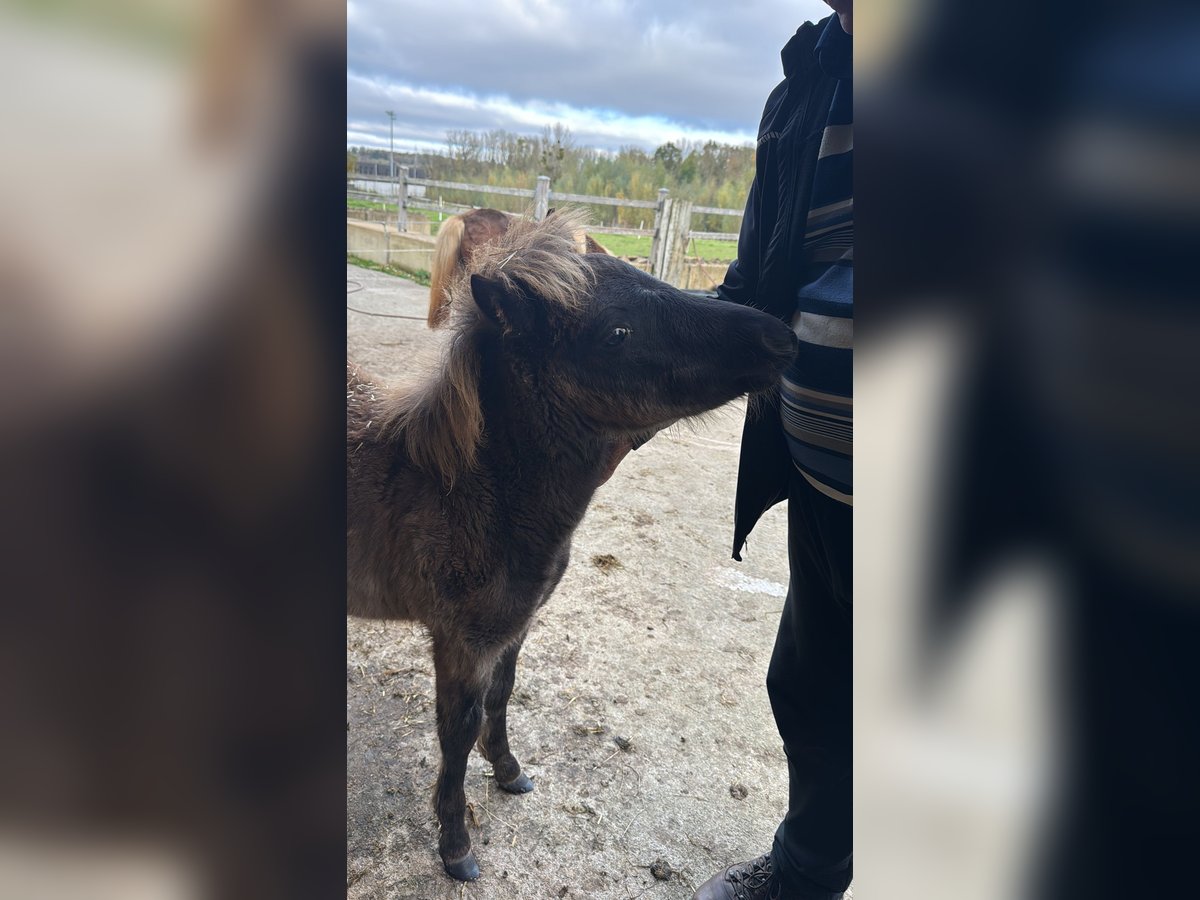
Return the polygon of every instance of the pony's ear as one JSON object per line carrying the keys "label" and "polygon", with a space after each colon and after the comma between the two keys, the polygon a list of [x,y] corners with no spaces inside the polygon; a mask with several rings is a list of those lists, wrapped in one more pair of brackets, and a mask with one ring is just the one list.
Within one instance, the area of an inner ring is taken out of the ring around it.
{"label": "pony's ear", "polygon": [[506,332],[520,332],[528,327],[529,311],[526,307],[528,302],[521,294],[509,291],[499,279],[490,279],[476,273],[470,276],[471,292],[477,307],[487,319]]}

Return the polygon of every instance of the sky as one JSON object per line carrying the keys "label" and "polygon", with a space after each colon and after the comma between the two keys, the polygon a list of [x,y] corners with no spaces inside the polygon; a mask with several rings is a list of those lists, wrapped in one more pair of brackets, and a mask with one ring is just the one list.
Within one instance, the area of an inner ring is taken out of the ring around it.
{"label": "sky", "polygon": [[821,0],[749,0],[739,3],[684,0],[348,0],[347,144],[388,148],[387,108],[395,111],[395,149],[444,150],[446,131],[503,129],[524,134],[539,133],[544,126],[563,123],[579,145],[614,151],[630,144],[650,151],[670,139],[752,144],[765,97],[782,76],[779,51],[803,21],[822,18],[830,11]]}

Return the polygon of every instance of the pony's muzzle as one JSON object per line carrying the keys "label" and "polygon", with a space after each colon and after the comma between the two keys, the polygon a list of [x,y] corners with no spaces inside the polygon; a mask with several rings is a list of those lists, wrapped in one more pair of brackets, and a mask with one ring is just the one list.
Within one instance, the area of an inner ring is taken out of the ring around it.
{"label": "pony's muzzle", "polygon": [[772,360],[786,367],[794,358],[798,348],[798,340],[793,331],[783,323],[773,319],[774,324],[778,326],[764,329],[762,337],[762,342]]}

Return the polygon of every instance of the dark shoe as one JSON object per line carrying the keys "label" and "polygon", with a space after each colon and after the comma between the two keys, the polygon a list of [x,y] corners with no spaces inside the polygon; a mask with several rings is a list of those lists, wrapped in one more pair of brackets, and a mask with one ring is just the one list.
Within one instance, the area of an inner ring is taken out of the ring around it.
{"label": "dark shoe", "polygon": [[769,853],[753,860],[730,867],[714,876],[702,885],[694,896],[692,900],[779,900],[781,893],[780,886],[772,879],[772,859]]}

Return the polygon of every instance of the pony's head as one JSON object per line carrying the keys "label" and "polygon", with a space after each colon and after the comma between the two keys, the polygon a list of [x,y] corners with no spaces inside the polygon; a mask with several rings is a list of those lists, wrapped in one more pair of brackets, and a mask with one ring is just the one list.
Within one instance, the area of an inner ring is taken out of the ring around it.
{"label": "pony's head", "polygon": [[484,356],[500,362],[526,397],[555,412],[565,427],[587,428],[605,439],[637,440],[679,419],[704,413],[737,397],[771,389],[795,353],[796,339],[788,326],[761,311],[686,294],[610,255],[576,253],[576,236],[587,224],[583,213],[562,208],[543,221],[513,220],[503,237],[474,253],[468,273],[450,287],[453,320],[441,365],[420,388],[398,393],[384,421],[397,430],[413,463],[449,484],[475,464],[485,425],[480,390]]}
{"label": "pony's head", "polygon": [[574,237],[587,223],[578,211],[560,210],[543,222],[515,221],[502,239],[477,257],[468,278],[457,287],[465,296],[454,304],[461,311],[460,334],[485,335],[497,341],[501,353],[528,377],[528,383],[561,409],[610,437],[635,437],[681,418],[701,414],[741,395],[771,389],[795,353],[796,341],[789,326],[760,311],[684,293],[612,256],[574,253]]}

